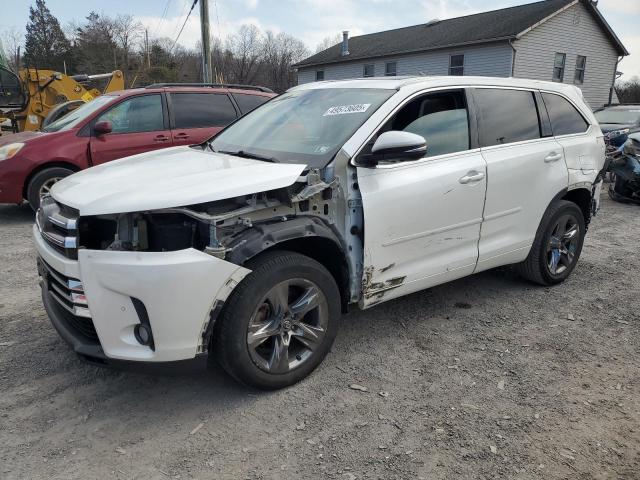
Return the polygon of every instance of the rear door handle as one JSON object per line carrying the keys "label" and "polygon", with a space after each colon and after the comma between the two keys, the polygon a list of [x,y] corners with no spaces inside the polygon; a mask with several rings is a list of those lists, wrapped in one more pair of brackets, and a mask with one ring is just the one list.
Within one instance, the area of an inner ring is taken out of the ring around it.
{"label": "rear door handle", "polygon": [[548,163],[557,161],[561,159],[562,159],[562,154],[552,151],[544,158],[545,163]]}
{"label": "rear door handle", "polygon": [[471,171],[464,176],[459,179],[460,184],[466,184],[479,181],[485,178],[485,174],[483,172]]}
{"label": "rear door handle", "polygon": [[190,138],[189,137],[189,135],[185,133],[177,133],[174,138],[178,140],[182,140]]}
{"label": "rear door handle", "polygon": [[154,141],[158,142],[162,142],[169,141],[170,139],[168,136],[164,135],[158,135],[154,137]]}

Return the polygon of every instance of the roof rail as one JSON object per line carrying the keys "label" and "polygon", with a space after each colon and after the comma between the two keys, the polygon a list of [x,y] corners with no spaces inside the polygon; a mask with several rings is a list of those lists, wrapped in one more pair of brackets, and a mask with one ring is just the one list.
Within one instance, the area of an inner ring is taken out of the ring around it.
{"label": "roof rail", "polygon": [[250,85],[236,84],[210,83],[154,83],[143,88],[150,89],[150,88],[173,87],[199,87],[222,88],[228,88],[248,90],[255,90],[267,93],[276,93],[270,89],[266,87]]}

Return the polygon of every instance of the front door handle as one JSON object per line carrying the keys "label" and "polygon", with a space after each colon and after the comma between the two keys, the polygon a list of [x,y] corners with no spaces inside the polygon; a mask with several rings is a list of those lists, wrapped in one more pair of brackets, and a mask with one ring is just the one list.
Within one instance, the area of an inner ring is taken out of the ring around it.
{"label": "front door handle", "polygon": [[545,163],[548,163],[557,161],[561,159],[562,158],[562,154],[552,151],[544,158]]}
{"label": "front door handle", "polygon": [[466,184],[479,181],[485,178],[485,174],[482,172],[473,171],[469,171],[466,175],[460,178],[459,181],[462,184]]}
{"label": "front door handle", "polygon": [[185,133],[177,133],[174,138],[178,140],[184,140],[189,138],[189,135]]}
{"label": "front door handle", "polygon": [[164,135],[158,135],[154,137],[154,141],[159,142],[165,142],[170,140],[170,138],[168,136]]}

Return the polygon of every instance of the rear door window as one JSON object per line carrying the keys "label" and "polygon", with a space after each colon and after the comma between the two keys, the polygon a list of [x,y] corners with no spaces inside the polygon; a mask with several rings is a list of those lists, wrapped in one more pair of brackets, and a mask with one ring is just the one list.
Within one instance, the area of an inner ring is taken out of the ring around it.
{"label": "rear door window", "polygon": [[233,96],[240,109],[242,114],[245,114],[256,108],[264,103],[270,99],[270,97],[263,96],[257,95],[241,94],[233,93]]}
{"label": "rear door window", "polygon": [[201,93],[171,93],[171,105],[173,113],[173,128],[199,128],[219,126],[225,126],[235,120],[237,115],[234,107],[229,97],[225,94]]}
{"label": "rear door window", "polygon": [[479,128],[480,146],[485,147],[535,139],[541,138],[541,133],[534,93],[530,91],[503,89],[477,89],[473,92],[479,113]]}
{"label": "rear door window", "polygon": [[582,133],[588,129],[589,125],[584,118],[570,102],[559,95],[547,93],[541,93],[549,115],[554,136]]}

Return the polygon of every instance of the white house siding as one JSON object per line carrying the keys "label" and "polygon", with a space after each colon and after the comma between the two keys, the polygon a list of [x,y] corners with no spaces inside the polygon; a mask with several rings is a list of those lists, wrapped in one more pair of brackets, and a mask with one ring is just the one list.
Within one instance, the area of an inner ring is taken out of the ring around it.
{"label": "white house siding", "polygon": [[579,2],[531,30],[513,43],[516,50],[514,76],[522,78],[528,78],[552,81],[555,53],[566,53],[564,83],[573,84],[577,55],[586,56],[586,65],[584,83],[576,86],[581,88],[585,97],[593,109],[608,102],[609,90],[617,59],[617,53],[612,43],[588,10]]}
{"label": "white house siding", "polygon": [[301,84],[315,81],[317,70],[324,70],[324,80],[333,80],[363,77],[363,68],[365,64],[374,64],[375,76],[384,76],[386,62],[397,62],[396,75],[448,75],[450,55],[465,54],[464,75],[497,76],[507,77],[511,75],[512,50],[507,41],[479,46],[471,46],[463,48],[445,49],[417,54],[373,59],[365,59],[323,66],[301,68],[298,72],[298,83]]}

